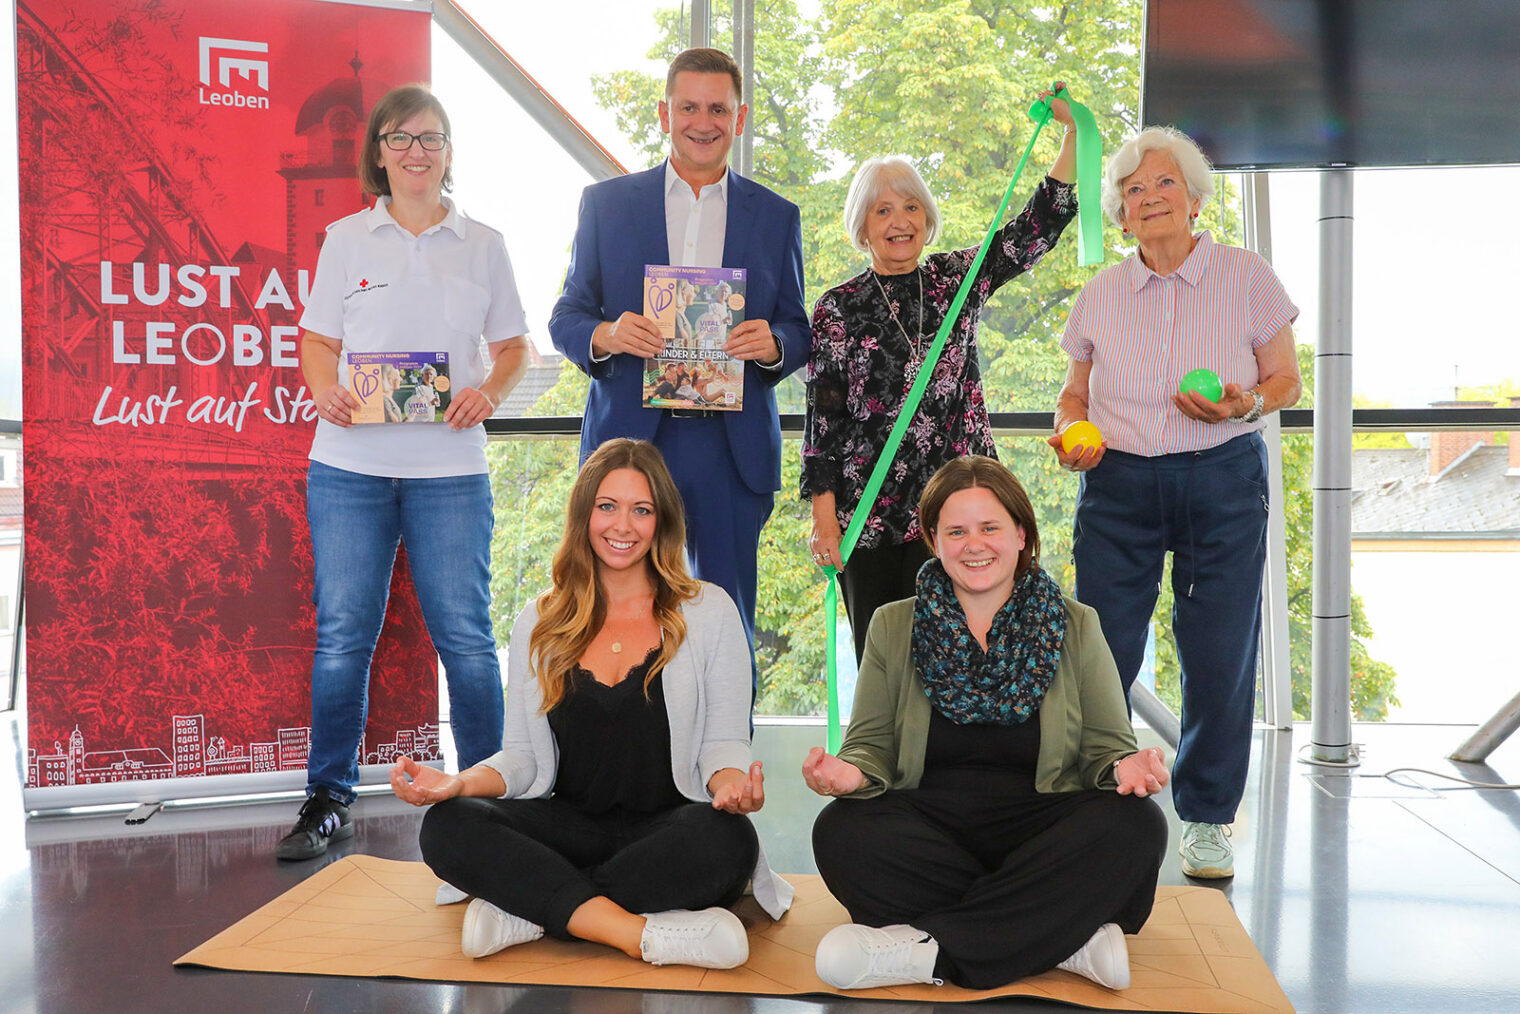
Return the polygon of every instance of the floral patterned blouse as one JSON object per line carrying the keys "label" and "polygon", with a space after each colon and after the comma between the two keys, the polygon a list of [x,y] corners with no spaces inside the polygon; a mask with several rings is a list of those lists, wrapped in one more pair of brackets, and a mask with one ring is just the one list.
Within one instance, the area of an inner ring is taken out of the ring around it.
{"label": "floral patterned blouse", "polygon": [[[823,294],[813,314],[813,346],[807,369],[808,399],[800,488],[803,497],[834,491],[841,530],[846,528],[919,368],[977,252],[974,248],[929,255],[915,273],[882,276],[870,269]],[[1053,245],[1077,210],[1075,186],[1044,177],[1023,211],[998,231],[940,358],[858,543],[862,548],[901,544],[922,538],[915,507],[929,478],[945,463],[964,454],[996,455],[984,400],[975,328],[983,306],[1000,286],[1032,267]],[[920,322],[920,280],[922,284],[922,333],[912,338]]]}

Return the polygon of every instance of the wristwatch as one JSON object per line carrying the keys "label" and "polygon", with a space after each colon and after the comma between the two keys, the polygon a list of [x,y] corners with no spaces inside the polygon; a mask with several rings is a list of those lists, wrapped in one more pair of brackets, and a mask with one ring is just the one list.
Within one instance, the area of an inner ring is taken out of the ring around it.
{"label": "wristwatch", "polygon": [[1253,400],[1252,407],[1238,420],[1244,424],[1253,423],[1260,419],[1263,413],[1264,405],[1264,399],[1261,393],[1255,389],[1251,389],[1244,393],[1250,394]]}

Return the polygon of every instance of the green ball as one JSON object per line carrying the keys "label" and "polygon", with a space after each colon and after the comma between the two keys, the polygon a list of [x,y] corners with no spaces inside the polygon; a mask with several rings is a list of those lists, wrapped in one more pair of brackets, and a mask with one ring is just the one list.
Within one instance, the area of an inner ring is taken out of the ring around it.
{"label": "green ball", "polygon": [[1223,386],[1219,377],[1214,371],[1206,368],[1199,368],[1188,372],[1183,378],[1179,385],[1179,393],[1184,394],[1190,391],[1195,391],[1205,398],[1212,402],[1218,402],[1223,395]]}

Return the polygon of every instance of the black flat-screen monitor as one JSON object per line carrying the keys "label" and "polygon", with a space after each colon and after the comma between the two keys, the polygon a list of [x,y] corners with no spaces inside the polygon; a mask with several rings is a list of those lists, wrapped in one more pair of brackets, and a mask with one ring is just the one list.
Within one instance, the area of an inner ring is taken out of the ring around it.
{"label": "black flat-screen monitor", "polygon": [[1520,164],[1520,0],[1147,0],[1141,106],[1143,124],[1173,124],[1193,137],[1220,169]]}

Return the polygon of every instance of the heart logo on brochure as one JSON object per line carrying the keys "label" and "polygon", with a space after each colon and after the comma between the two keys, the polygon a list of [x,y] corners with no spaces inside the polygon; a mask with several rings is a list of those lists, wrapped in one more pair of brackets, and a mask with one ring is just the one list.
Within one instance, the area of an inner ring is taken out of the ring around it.
{"label": "heart logo on brochure", "polygon": [[367,401],[378,391],[380,384],[379,373],[381,372],[377,369],[372,372],[367,370],[355,372],[353,380],[356,393],[361,400]]}

